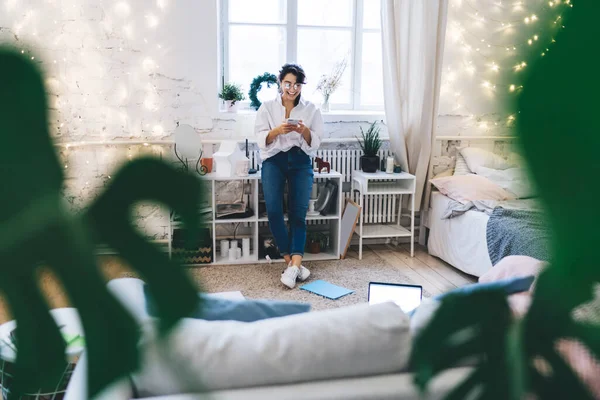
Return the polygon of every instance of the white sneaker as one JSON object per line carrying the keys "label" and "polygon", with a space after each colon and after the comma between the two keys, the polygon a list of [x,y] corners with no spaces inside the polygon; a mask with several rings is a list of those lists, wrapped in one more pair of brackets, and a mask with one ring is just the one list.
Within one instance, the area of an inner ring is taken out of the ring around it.
{"label": "white sneaker", "polygon": [[301,265],[300,267],[300,271],[298,275],[297,279],[301,281],[306,281],[310,275],[310,271],[305,267]]}
{"label": "white sneaker", "polygon": [[288,266],[282,274],[280,279],[283,284],[291,289],[295,288],[296,280],[297,278],[300,273],[300,269],[298,267],[294,266]]}

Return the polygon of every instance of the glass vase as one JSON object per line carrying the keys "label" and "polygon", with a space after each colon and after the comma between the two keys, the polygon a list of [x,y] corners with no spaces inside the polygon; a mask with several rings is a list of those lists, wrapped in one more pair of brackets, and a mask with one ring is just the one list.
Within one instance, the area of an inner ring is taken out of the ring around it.
{"label": "glass vase", "polygon": [[329,96],[330,95],[324,95],[323,98],[323,102],[321,105],[321,111],[324,112],[328,112],[330,111]]}

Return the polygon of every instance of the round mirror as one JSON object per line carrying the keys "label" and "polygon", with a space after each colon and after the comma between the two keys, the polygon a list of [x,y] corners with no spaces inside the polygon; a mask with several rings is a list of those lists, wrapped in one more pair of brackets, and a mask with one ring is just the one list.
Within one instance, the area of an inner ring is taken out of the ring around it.
{"label": "round mirror", "polygon": [[200,158],[202,146],[200,138],[192,126],[188,125],[179,125],[175,131],[175,138],[176,152],[181,158],[191,160],[196,160]]}

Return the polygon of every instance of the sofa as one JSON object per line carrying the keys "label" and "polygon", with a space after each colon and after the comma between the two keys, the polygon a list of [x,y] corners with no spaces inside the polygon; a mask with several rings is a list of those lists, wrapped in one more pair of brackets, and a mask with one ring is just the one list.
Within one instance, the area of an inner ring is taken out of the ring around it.
{"label": "sofa", "polygon": [[[205,398],[220,400],[253,399],[421,399],[406,366],[410,351],[411,335],[408,319],[393,302],[375,306],[361,305],[273,318],[248,324],[234,321],[205,321],[185,319],[175,328],[166,348],[171,358],[190,365],[191,371],[203,371],[207,382],[199,384],[208,391],[208,395],[186,390],[196,387],[172,382],[177,380],[166,361],[160,358],[162,353],[153,347],[152,333],[144,336],[148,345],[142,345],[142,370],[108,388],[97,398],[103,400],[116,400],[136,398],[163,400],[183,400]],[[156,322],[149,314],[142,281],[132,278],[122,278],[109,282],[108,287],[146,331],[152,332]],[[469,367],[452,369],[439,376],[429,390],[429,399],[441,399],[472,371]],[[82,354],[67,389],[64,400],[81,400],[87,398],[87,358]],[[305,333],[292,340],[293,344],[286,344],[286,340],[298,331],[299,327],[307,327]],[[311,346],[295,346],[304,338],[311,341]],[[231,297],[231,292],[212,296]],[[189,346],[180,344],[186,341],[191,342]],[[136,384],[135,397],[132,382]],[[287,375],[280,371],[291,371]]]}

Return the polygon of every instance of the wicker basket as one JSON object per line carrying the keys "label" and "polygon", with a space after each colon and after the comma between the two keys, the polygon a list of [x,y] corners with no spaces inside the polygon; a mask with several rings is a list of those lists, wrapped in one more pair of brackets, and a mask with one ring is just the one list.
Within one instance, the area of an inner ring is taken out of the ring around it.
{"label": "wicker basket", "polygon": [[175,229],[173,233],[172,252],[172,258],[184,264],[208,264],[213,262],[213,251],[212,240],[209,229],[202,229],[201,232],[200,238],[196,244],[186,248],[186,233],[185,229]]}
{"label": "wicker basket", "polygon": [[18,397],[11,392],[11,386],[13,382],[13,372],[14,364],[3,360],[0,363],[0,386],[3,400],[60,400],[64,398],[66,390],[76,364],[72,363],[68,364],[62,376],[52,391],[39,391],[35,393],[28,393]]}

